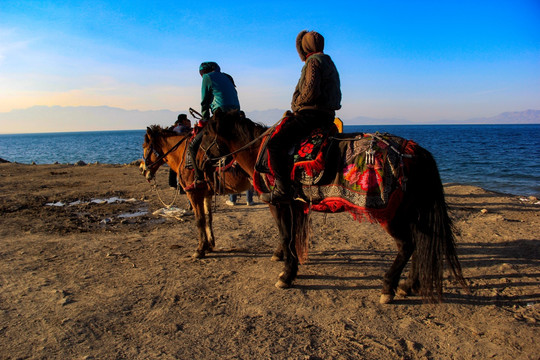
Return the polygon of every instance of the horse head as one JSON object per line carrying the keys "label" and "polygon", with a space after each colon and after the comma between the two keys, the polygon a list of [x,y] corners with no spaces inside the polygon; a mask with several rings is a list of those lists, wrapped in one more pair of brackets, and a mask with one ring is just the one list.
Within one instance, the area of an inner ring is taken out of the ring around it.
{"label": "horse head", "polygon": [[246,117],[243,111],[234,110],[225,112],[218,109],[213,115],[205,129],[206,133],[205,133],[208,138],[213,138],[220,144],[220,148],[227,148],[231,150],[244,146],[263,134],[267,129],[264,125],[255,123],[253,121]]}
{"label": "horse head", "polygon": [[220,109],[217,109],[204,128],[204,136],[201,144],[201,148],[204,149],[208,157],[217,157],[229,154],[230,152],[230,144],[236,140],[236,134],[234,124],[236,124],[240,115],[240,112],[236,110],[225,112]]}
{"label": "horse head", "polygon": [[245,116],[243,112],[236,110],[226,112],[218,108],[210,119],[205,129],[209,133],[217,137],[219,137],[225,140],[236,140],[237,135],[236,126],[241,119],[245,119]]}
{"label": "horse head", "polygon": [[220,156],[224,156],[231,155],[240,166],[245,171],[249,174],[253,172],[259,148],[268,129],[266,126],[254,122],[245,116],[243,112],[238,110],[234,111],[224,112],[218,109],[205,127],[205,137],[215,143],[214,148],[218,149]]}
{"label": "horse head", "polygon": [[160,133],[161,129],[157,126],[153,126],[151,127],[147,127],[147,131],[145,135],[143,146],[143,157],[144,161],[142,162],[140,167],[142,175],[149,181],[153,180],[157,170],[164,162],[163,158],[160,153],[160,149],[158,145],[156,140]]}

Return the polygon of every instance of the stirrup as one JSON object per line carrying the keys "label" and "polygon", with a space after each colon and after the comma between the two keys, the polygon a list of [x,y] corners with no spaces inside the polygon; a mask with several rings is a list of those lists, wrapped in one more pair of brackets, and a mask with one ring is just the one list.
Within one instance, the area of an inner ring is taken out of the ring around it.
{"label": "stirrup", "polygon": [[263,193],[260,195],[260,199],[265,202],[273,205],[284,204],[290,204],[293,199],[293,195],[292,191],[286,192],[285,192],[280,189],[273,189],[271,192],[267,193]]}

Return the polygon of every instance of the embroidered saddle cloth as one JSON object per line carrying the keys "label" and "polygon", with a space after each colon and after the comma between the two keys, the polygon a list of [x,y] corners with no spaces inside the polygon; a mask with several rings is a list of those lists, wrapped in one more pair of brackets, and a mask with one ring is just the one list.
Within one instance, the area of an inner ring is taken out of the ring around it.
{"label": "embroidered saddle cloth", "polygon": [[[316,136],[311,138],[296,150],[295,157],[300,160],[314,161],[316,162],[295,162],[293,173],[296,180],[303,180],[298,187],[298,195],[312,205],[312,210],[323,212],[337,212],[348,211],[358,220],[366,216],[370,221],[383,222],[394,214],[403,194],[407,179],[406,175],[408,164],[415,150],[416,143],[393,135],[375,133],[377,134],[336,134],[326,140],[327,144]],[[254,186],[260,192],[270,191],[275,183],[271,173],[259,174],[255,171]],[[316,153],[310,151],[311,143],[323,143],[323,152]],[[316,160],[306,160],[314,156]]]}
{"label": "embroidered saddle cloth", "polygon": [[[291,179],[297,182],[308,185],[317,184],[324,174],[326,153],[328,149],[329,139],[333,134],[337,133],[337,128],[333,126],[329,129],[316,129],[306,138],[302,140],[289,149],[288,154],[292,157],[293,165],[291,173]],[[265,140],[261,146],[255,168],[258,173],[269,174],[273,179],[273,172],[270,165],[269,153],[267,149],[268,140],[272,137],[271,133]]]}

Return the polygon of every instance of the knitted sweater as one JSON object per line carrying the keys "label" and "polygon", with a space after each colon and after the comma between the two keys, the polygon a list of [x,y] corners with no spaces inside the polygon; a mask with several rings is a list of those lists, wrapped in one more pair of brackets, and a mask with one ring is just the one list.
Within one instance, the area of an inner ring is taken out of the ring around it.
{"label": "knitted sweater", "polygon": [[340,81],[338,72],[333,62],[329,56],[321,52],[309,55],[302,69],[301,75],[293,95],[291,106],[292,111],[297,111],[309,109],[323,111],[328,113],[334,116],[336,110],[341,108],[341,100]]}

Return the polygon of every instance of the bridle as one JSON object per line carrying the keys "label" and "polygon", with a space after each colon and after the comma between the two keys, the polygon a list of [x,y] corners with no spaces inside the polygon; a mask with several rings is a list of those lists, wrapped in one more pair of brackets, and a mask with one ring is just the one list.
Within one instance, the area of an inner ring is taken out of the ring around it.
{"label": "bridle", "polygon": [[[149,144],[150,150],[148,154],[144,159],[144,164],[146,168],[150,170],[165,158],[172,152],[176,150],[181,144],[189,138],[189,135],[186,135],[179,141],[170,149],[166,152],[162,154],[157,150],[154,148],[153,143],[153,139],[150,140],[152,140]],[[154,154],[158,158],[149,164],[148,163],[152,154]]]}
{"label": "bridle", "polygon": [[[158,197],[161,202],[167,209],[171,208],[175,201],[179,193],[178,187],[176,190],[173,199],[170,204],[166,204],[162,199],[159,191],[155,177],[152,175],[151,171],[153,167],[160,165],[160,162],[165,159],[168,155],[174,151],[185,141],[190,137],[188,133],[170,149],[166,153],[162,153],[153,147],[154,139],[152,136],[148,144],[149,150],[148,154],[144,158],[144,162],[143,175],[147,170],[154,182],[151,188],[156,191]],[[149,164],[151,155],[157,156],[157,159]],[[148,178],[149,183],[151,178]]]}

